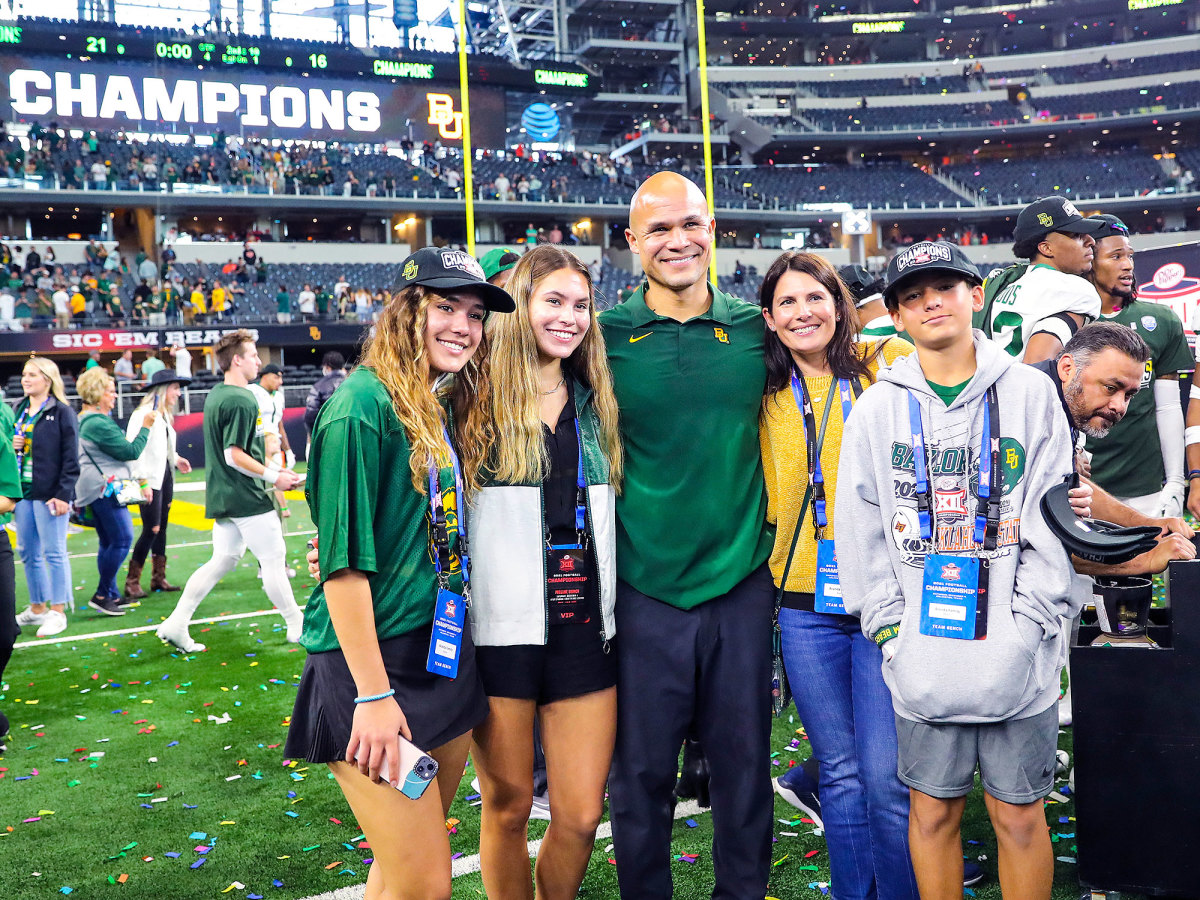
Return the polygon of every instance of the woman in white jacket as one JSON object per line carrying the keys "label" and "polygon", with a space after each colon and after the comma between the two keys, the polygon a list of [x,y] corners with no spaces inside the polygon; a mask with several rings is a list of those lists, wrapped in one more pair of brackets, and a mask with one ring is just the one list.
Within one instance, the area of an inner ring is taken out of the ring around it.
{"label": "woman in white jacket", "polygon": [[152,554],[153,565],[151,591],[178,592],[180,588],[169,583],[166,578],[166,536],[169,512],[173,496],[173,470],[177,468],[182,474],[192,471],[190,462],[177,454],[176,435],[173,424],[177,401],[183,387],[191,380],[169,369],[156,372],[151,378],[146,395],[132,413],[127,426],[127,435],[137,435],[148,412],[157,411],[159,416],[152,428],[145,448],[133,465],[134,475],[148,483],[152,490],[152,499],[141,506],[142,530],[132,550],[125,585],[125,596],[130,599],[141,599],[148,596],[139,583],[147,555]]}

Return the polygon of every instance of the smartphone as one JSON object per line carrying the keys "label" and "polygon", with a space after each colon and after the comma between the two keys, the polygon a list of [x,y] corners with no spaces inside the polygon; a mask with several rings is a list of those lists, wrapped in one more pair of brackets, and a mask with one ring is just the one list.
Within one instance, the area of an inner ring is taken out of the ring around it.
{"label": "smartphone", "polygon": [[[411,799],[419,799],[433,781],[438,771],[438,763],[430,756],[400,735],[400,765],[404,775],[397,788],[403,794]],[[380,779],[388,783],[390,774],[386,762],[380,772]]]}
{"label": "smartphone", "polygon": [[158,408],[159,404],[159,395],[155,394],[153,398],[152,403],[152,408],[155,412]]}

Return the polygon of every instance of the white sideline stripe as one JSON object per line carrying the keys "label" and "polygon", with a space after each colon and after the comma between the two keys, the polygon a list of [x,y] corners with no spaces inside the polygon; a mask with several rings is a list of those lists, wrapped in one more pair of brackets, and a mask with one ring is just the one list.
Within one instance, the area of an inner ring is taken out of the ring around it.
{"label": "white sideline stripe", "polygon": [[[339,888],[333,891],[307,897],[301,900],[362,900],[365,892],[365,883]],[[467,857],[461,857],[452,863],[452,878],[475,873],[480,870],[480,858],[478,854]],[[695,800],[690,800],[676,806],[674,818],[679,819],[701,815],[709,811],[700,807]],[[605,820],[598,828],[596,834],[596,842],[611,839],[611,823]],[[541,845],[541,839],[528,842],[527,847],[530,859],[536,857]]]}
{"label": "white sideline stripe", "polygon": [[[198,546],[211,546],[211,540],[206,541],[186,542],[175,544],[168,544],[166,550]],[[312,535],[317,533],[316,529],[309,529],[289,532],[285,533],[284,537]],[[95,559],[95,552],[90,553],[68,554],[68,559],[77,559],[82,558],[91,559]],[[14,560],[15,564],[19,566],[24,564],[17,554]]]}
{"label": "white sideline stripe", "polygon": [[[131,628],[84,634],[63,634],[50,638],[20,642],[14,644],[14,649],[59,644],[155,631],[160,623],[143,625]],[[191,625],[208,624],[241,619],[265,616],[282,616],[279,612],[273,608],[271,610],[216,616],[191,620]]]}

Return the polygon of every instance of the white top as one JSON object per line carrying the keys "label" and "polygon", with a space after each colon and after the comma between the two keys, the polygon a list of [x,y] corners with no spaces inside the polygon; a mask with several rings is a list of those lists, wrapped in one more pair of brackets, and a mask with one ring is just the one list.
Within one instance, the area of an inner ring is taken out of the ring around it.
{"label": "white top", "polygon": [[118,376],[122,376],[129,379],[135,378],[135,373],[132,361],[121,356],[114,365],[114,374]]}
{"label": "white top", "polygon": [[60,289],[55,291],[52,298],[56,314],[67,314],[69,310],[70,295],[65,290]]}
{"label": "white top", "polygon": [[285,406],[284,393],[282,389],[274,392],[269,392],[258,383],[252,383],[247,386],[254,396],[258,404],[264,432],[279,435]]}
{"label": "white top", "polygon": [[300,311],[304,313],[311,313],[315,311],[315,293],[310,290],[302,290],[298,295],[297,300]]}
{"label": "white top", "polygon": [[182,347],[175,351],[174,355],[175,369],[176,374],[190,378],[192,374],[192,355],[186,348]]}
{"label": "white top", "polygon": [[[174,466],[177,458],[177,439],[176,432],[161,413],[151,428],[147,444],[138,458],[130,464],[134,477],[145,479],[153,490],[161,490],[167,465]],[[148,407],[140,405],[133,410],[127,425],[126,434],[127,440],[132,441],[137,435],[142,427]]]}
{"label": "white top", "polygon": [[1056,315],[1067,312],[1082,316],[1086,322],[1096,319],[1101,312],[1101,300],[1094,286],[1082,277],[1064,273],[1045,265],[1030,265],[1022,276],[999,293],[991,305],[989,322],[992,339],[1001,345],[1011,355],[1021,359],[1031,336],[1039,331],[1054,334],[1064,345],[1071,338],[1070,329]]}

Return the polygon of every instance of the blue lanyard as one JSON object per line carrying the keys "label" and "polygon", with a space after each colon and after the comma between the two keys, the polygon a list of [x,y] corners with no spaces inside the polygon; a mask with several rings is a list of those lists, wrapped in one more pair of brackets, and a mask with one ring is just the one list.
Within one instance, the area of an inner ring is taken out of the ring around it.
{"label": "blue lanyard", "polygon": [[[815,527],[819,532],[828,526],[823,473],[820,458],[823,431],[818,435],[810,396],[803,376],[793,369],[791,376],[791,386],[795,402],[803,417],[805,429],[810,482],[813,488],[813,507]],[[843,412],[843,423],[847,420],[852,409],[852,392],[849,379],[837,379]],[[834,386],[832,382],[826,400],[826,416],[834,395]]]}
{"label": "blue lanyard", "polygon": [[578,415],[575,416],[574,423],[577,440],[577,450],[578,458],[576,486],[575,525],[580,544],[584,543],[583,538],[587,530],[587,486],[584,473],[584,452]]}
{"label": "blue lanyard", "polygon": [[[998,400],[994,384],[984,397],[984,412],[979,461],[978,498],[973,539],[976,544],[983,545],[985,549],[994,549],[999,519],[999,494],[993,495],[993,487],[999,481],[999,453]],[[920,534],[921,540],[931,540],[933,536],[933,510],[920,404],[915,395],[908,391],[909,409]]]}
{"label": "blue lanyard", "polygon": [[[450,565],[450,549],[448,527],[443,498],[440,486],[440,469],[436,461],[429,466],[429,484],[434,565],[440,585],[445,589],[448,579],[446,572]],[[467,526],[466,517],[463,513],[464,496],[461,464],[448,433],[444,431],[448,452],[450,457],[455,485],[455,508],[457,515],[458,542],[464,591],[469,591],[469,561],[467,549]]]}

